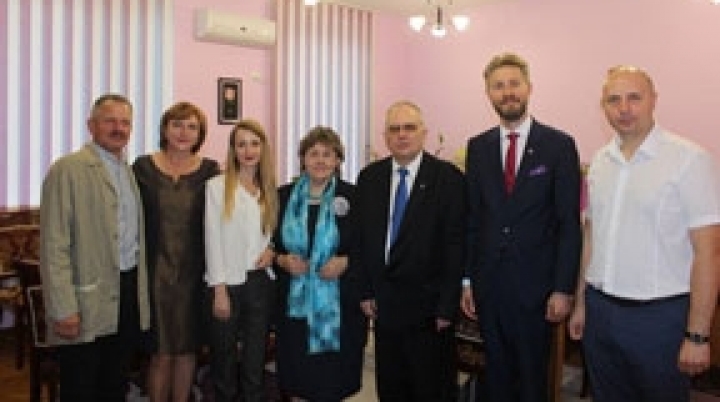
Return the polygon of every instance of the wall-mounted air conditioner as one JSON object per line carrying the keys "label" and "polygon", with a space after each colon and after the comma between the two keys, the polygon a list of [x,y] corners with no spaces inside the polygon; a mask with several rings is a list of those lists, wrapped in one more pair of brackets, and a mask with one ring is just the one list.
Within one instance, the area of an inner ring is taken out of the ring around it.
{"label": "wall-mounted air conditioner", "polygon": [[258,48],[266,48],[274,45],[276,38],[276,31],[275,22],[265,19],[245,17],[230,13],[207,9],[199,9],[195,11],[195,35],[196,39],[202,41]]}

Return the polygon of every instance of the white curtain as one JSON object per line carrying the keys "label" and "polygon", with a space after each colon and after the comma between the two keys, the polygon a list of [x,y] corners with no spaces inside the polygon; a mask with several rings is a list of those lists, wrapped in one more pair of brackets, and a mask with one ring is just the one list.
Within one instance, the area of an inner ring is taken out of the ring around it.
{"label": "white curtain", "polygon": [[315,6],[304,6],[302,0],[278,0],[277,87],[278,120],[276,125],[277,130],[280,177],[288,180],[299,173],[297,151],[300,139],[314,126],[321,125],[332,127],[342,138],[346,151],[343,176],[352,181],[365,162],[369,147],[371,92],[372,30],[372,13],[336,4],[319,3]]}
{"label": "white curtain", "polygon": [[157,128],[164,106],[168,104],[172,95],[173,0],[3,0],[0,10],[0,136],[0,206],[39,205],[41,183],[47,168],[56,158],[78,148],[89,139],[86,127],[86,120],[93,100],[105,92],[115,92],[127,96],[134,105],[134,129],[128,149],[129,159],[157,147]]}

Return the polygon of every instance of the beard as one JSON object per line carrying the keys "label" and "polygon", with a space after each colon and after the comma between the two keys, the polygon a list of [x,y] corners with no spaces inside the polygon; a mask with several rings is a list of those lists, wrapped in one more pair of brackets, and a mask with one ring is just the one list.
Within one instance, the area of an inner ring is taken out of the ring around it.
{"label": "beard", "polygon": [[[513,122],[517,121],[525,115],[527,110],[527,102],[523,102],[516,98],[512,98],[508,99],[506,97],[501,103],[497,103],[493,104],[494,108],[496,112],[503,121]],[[510,102],[510,101],[514,101],[518,102],[518,106],[516,107],[503,108],[504,105]]]}

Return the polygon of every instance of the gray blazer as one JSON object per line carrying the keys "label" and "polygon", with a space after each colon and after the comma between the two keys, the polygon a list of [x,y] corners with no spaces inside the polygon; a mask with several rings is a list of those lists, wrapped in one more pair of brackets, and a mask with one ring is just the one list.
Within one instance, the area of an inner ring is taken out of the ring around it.
{"label": "gray blazer", "polygon": [[[90,144],[86,144],[82,149],[59,159],[51,166],[43,183],[41,209],[41,271],[48,324],[48,340],[55,345],[89,342],[100,336],[116,333],[118,322],[120,279],[119,259],[117,242],[118,234],[117,209],[118,201],[115,189],[99,155]],[[138,203],[140,243],[138,261],[138,299],[141,329],[148,329],[150,320],[147,287],[147,271],[145,250],[144,227],[139,191],[133,179],[133,188]],[[59,338],[52,332],[52,322],[69,316],[77,312],[81,317],[80,336],[73,340]],[[130,167],[127,172],[132,175]]]}

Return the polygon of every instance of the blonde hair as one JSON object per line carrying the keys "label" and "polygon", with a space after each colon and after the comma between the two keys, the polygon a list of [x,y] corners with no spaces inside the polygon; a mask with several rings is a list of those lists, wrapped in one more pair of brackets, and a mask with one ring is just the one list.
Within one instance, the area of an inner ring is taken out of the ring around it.
{"label": "blonde hair", "polygon": [[487,80],[492,73],[496,70],[503,67],[515,67],[521,70],[522,74],[528,82],[530,82],[528,65],[525,60],[516,54],[512,53],[504,53],[495,56],[486,66],[484,72],[484,78]]}
{"label": "blonde hair", "polygon": [[246,130],[251,132],[261,139],[262,146],[260,160],[255,179],[260,190],[259,202],[262,212],[262,225],[264,234],[272,234],[277,224],[278,200],[274,164],[267,136],[262,126],[256,121],[244,118],[235,125],[230,135],[226,160],[225,176],[224,213],[225,219],[230,219],[234,210],[235,196],[239,180],[238,175],[240,166],[236,156],[235,141],[239,130]]}

